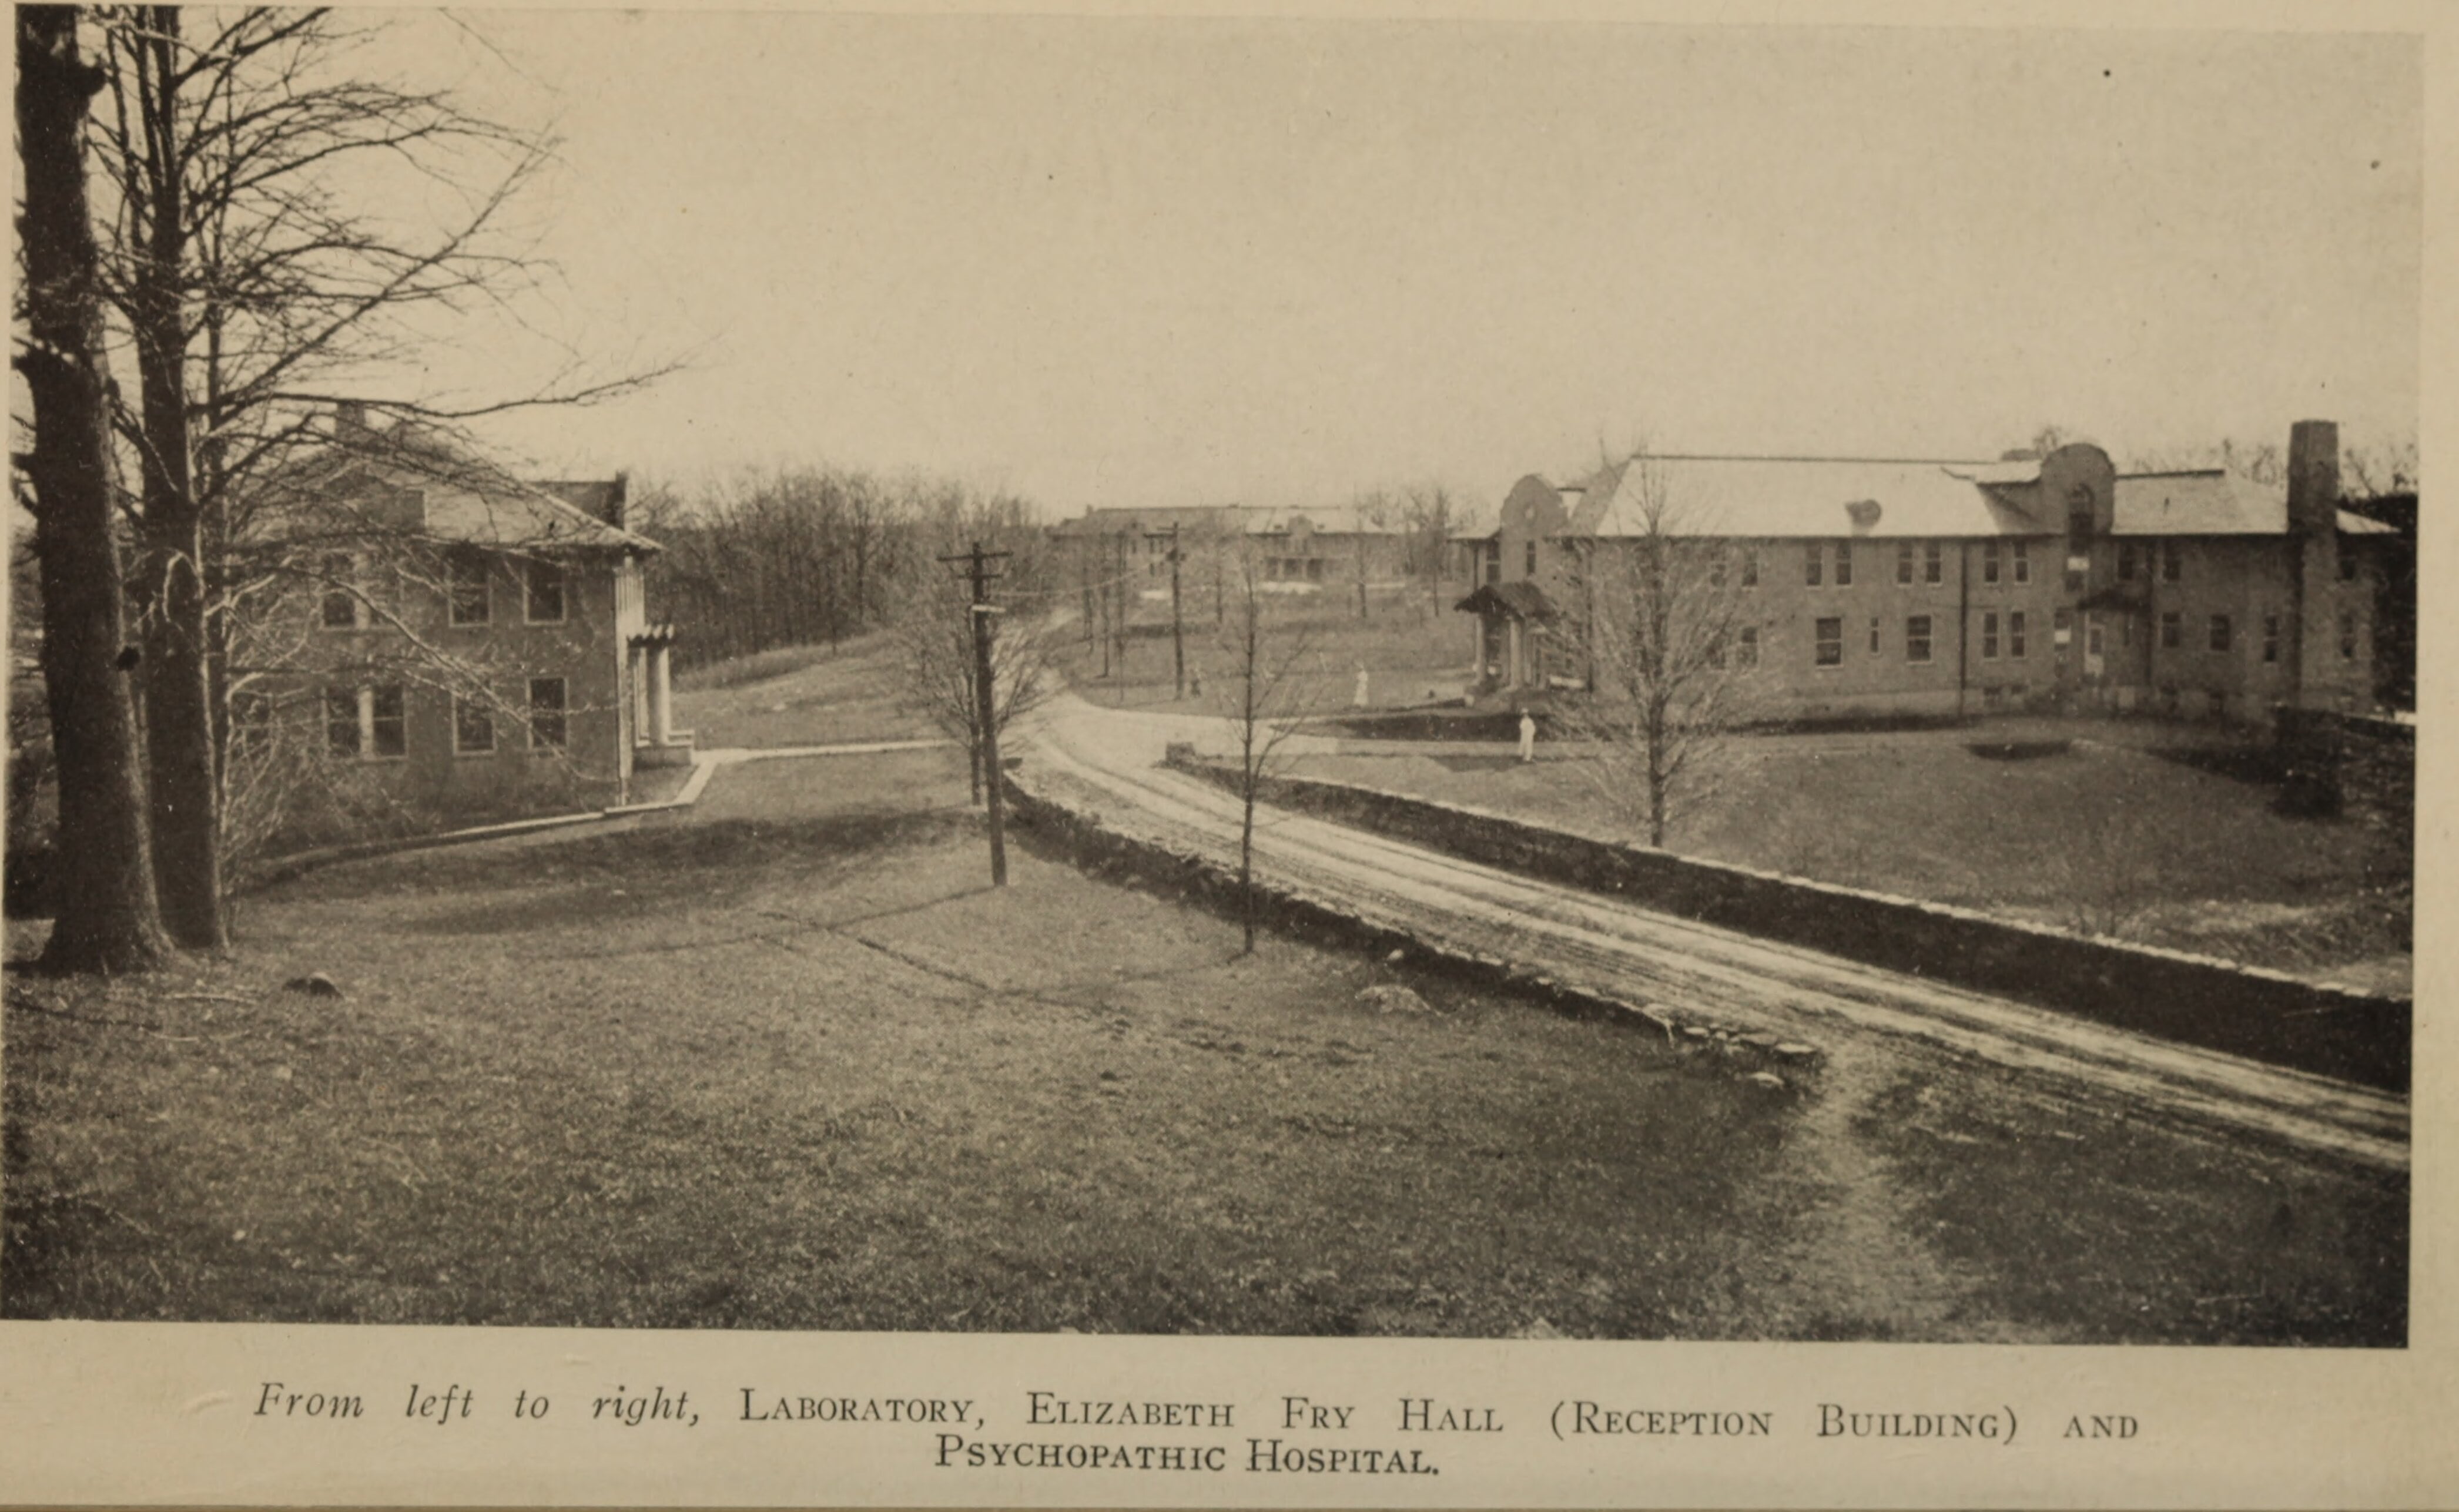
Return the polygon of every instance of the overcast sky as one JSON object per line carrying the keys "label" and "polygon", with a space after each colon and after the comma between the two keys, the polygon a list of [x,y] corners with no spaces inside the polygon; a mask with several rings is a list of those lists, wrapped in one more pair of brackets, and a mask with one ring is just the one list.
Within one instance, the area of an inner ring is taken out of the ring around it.
{"label": "overcast sky", "polygon": [[[1025,493],[1055,517],[1096,503],[1334,502],[1375,485],[1440,477],[1491,503],[1523,472],[1564,472],[1639,440],[1678,452],[1990,456],[2053,421],[2128,456],[2238,438],[2280,441],[2296,417],[2337,417],[2352,444],[2415,433],[2421,262],[2420,53],[2410,39],[2370,36],[1410,23],[1220,22],[478,11],[408,21],[397,41],[405,75],[452,78],[502,114],[557,117],[564,163],[530,213],[565,282],[536,323],[612,364],[691,350],[694,368],[622,404],[500,425],[495,439],[553,471],[683,476],[737,464],[804,461],[941,472]],[[430,382],[483,388],[536,359],[491,326],[438,358]]]}

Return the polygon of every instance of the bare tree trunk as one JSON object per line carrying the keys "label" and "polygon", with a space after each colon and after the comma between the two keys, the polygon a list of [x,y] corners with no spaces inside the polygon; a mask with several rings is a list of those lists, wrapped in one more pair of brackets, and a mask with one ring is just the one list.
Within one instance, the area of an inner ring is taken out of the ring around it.
{"label": "bare tree trunk", "polygon": [[[220,872],[220,837],[206,640],[202,519],[192,485],[183,281],[188,253],[183,174],[171,168],[149,176],[151,193],[128,303],[141,392],[142,558],[142,678],[154,862],[163,921],[176,943],[213,950],[226,943]],[[147,35],[137,44],[146,149],[166,157],[179,149],[177,91],[179,9],[164,5],[141,12]]]}
{"label": "bare tree trunk", "polygon": [[78,55],[75,8],[31,6],[17,9],[17,118],[24,182],[22,234],[28,337],[13,362],[27,383],[34,413],[32,452],[20,461],[35,495],[44,636],[41,656],[60,787],[54,927],[40,962],[47,970],[137,972],[160,964],[170,953],[157,909],[135,720],[121,668],[123,582],[114,538],[110,439],[97,268],[85,183],[82,121],[102,76]]}

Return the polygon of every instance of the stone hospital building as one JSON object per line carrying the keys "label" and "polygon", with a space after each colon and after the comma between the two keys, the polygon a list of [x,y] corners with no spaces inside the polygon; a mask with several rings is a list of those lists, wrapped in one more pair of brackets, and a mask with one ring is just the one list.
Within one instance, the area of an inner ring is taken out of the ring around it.
{"label": "stone hospital building", "polygon": [[1731,607],[1728,656],[1751,668],[1770,718],[1811,720],[1895,715],[1955,716],[2021,708],[2133,710],[2256,721],[2279,706],[2364,710],[2372,704],[2378,591],[2398,542],[2391,527],[2341,509],[2336,426],[2310,420],[2293,428],[2285,488],[2267,488],[2217,470],[2120,474],[2098,446],[2074,443],[2042,456],[1972,463],[1691,455],[1645,456],[1564,486],[1531,474],[1511,489],[1492,535],[1464,544],[1471,590],[1457,607],[1474,617],[1478,690],[1511,697],[1588,684],[1587,647],[1615,558],[1650,536],[1678,537],[1684,570],[1713,574]]}

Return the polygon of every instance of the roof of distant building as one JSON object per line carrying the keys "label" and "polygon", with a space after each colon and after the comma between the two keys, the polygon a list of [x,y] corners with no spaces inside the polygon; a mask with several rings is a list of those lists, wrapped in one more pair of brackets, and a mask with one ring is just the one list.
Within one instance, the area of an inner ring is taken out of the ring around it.
{"label": "roof of distant building", "polygon": [[[1567,534],[1625,537],[1650,534],[1652,513],[1670,534],[1751,538],[1975,538],[2062,534],[2064,522],[2018,503],[2042,473],[2038,458],[1965,462],[1944,460],[1658,455],[1631,459],[1561,491],[1571,516]],[[2285,490],[2215,469],[2115,475],[2112,533],[2118,536],[2283,535],[2287,525]],[[2352,534],[2387,534],[2392,528],[2343,510],[2338,528]]]}
{"label": "roof of distant building", "polygon": [[1660,518],[1656,530],[1674,534],[1746,537],[1930,537],[2039,534],[2043,525],[1967,474],[1977,469],[2017,465],[1926,461],[1671,455],[1636,458],[1597,476],[1574,512],[1573,532],[1611,537],[1650,535],[1650,514]]}
{"label": "roof of distant building", "polygon": [[1276,535],[1291,532],[1300,524],[1319,535],[1398,535],[1406,528],[1398,508],[1348,505],[1303,507],[1218,504],[1214,505],[1097,508],[1050,527],[1054,536],[1164,535],[1175,526],[1187,531],[1236,532],[1248,535]]}

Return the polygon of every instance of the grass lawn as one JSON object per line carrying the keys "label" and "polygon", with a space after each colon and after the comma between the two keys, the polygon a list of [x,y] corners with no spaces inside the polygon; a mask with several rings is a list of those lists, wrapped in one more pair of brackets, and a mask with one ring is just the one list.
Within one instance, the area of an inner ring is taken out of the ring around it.
{"label": "grass lawn", "polygon": [[[1473,671],[1475,620],[1448,610],[1435,615],[1421,586],[1398,595],[1379,591],[1370,598],[1370,617],[1358,618],[1354,591],[1272,597],[1268,601],[1275,651],[1302,636],[1304,650],[1291,712],[1335,712],[1352,707],[1356,669],[1369,669],[1369,707],[1408,707],[1461,696]],[[1103,676],[1103,649],[1078,621],[1054,633],[1057,664],[1079,693],[1104,706],[1188,713],[1219,713],[1220,698],[1192,693],[1179,700],[1167,603],[1138,603],[1131,617],[1124,667]],[[1214,669],[1230,664],[1208,599],[1189,596],[1183,631],[1187,666],[1199,679],[1225,692],[1227,677]]]}
{"label": "grass lawn", "polygon": [[[1385,960],[1283,936],[1240,959],[1234,924],[1191,905],[1087,873],[1026,839],[996,893],[950,752],[731,767],[692,820],[581,838],[409,854],[317,872],[251,900],[229,958],[112,984],[13,978],[7,1006],[6,1233],[0,1300],[10,1317],[1040,1331],[2398,1342],[2405,1331],[2406,1185],[2040,1101],[2002,1078],[1840,1056],[1809,1094],[1772,1093],[1628,1024],[1577,1019]],[[1411,984],[1436,1011],[1382,1013],[1356,998],[1370,983]],[[326,971],[347,996],[311,998],[279,984]]]}
{"label": "grass lawn", "polygon": [[[1675,850],[1813,878],[1971,907],[2293,970],[2323,971],[2406,991],[2409,950],[2409,861],[2405,846],[2352,822],[2287,816],[2276,808],[2274,788],[2127,746],[2081,740],[2065,753],[2026,760],[1986,759],[1968,748],[2002,733],[1986,729],[1736,738],[1713,769],[1715,783],[1677,817],[1669,842]],[[1389,752],[1298,757],[1288,770],[1524,816],[1550,826],[1623,840],[1638,832],[1610,814],[1585,763],[1570,754],[1524,766],[1506,754],[1420,753],[1396,742]],[[2091,735],[2091,726],[2067,724],[2062,733]]]}
{"label": "grass lawn", "polygon": [[790,647],[698,668],[678,678],[674,697],[676,725],[692,730],[700,748],[820,745],[929,737],[940,733],[899,700],[904,674],[887,633],[874,632],[835,646]]}

